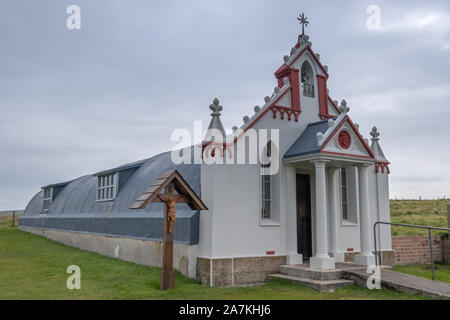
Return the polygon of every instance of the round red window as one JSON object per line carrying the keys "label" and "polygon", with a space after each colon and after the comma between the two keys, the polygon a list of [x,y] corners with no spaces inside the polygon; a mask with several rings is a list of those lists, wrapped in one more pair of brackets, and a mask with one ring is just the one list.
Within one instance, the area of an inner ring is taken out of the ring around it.
{"label": "round red window", "polygon": [[338,136],[338,142],[341,148],[344,149],[349,149],[351,144],[351,138],[350,134],[346,131],[345,132],[344,130],[340,132]]}

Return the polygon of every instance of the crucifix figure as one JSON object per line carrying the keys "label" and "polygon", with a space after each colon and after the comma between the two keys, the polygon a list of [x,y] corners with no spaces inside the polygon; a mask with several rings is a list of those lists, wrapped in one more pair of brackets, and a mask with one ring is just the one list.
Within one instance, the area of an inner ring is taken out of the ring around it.
{"label": "crucifix figure", "polygon": [[183,203],[187,205],[193,210],[207,210],[207,208],[193,190],[176,170],[172,170],[163,174],[132,204],[131,209],[144,209],[150,203],[155,202],[164,203],[163,234],[162,240],[163,244],[162,270],[160,280],[160,290],[171,289],[175,287],[175,276],[173,266],[173,251],[174,227],[176,216],[175,207],[176,203]]}
{"label": "crucifix figure", "polygon": [[308,21],[306,16],[305,16],[303,12],[297,19],[297,20],[301,22],[300,23],[302,26],[302,36],[306,33],[304,33],[305,31],[305,26],[307,27],[309,23],[309,21]]}

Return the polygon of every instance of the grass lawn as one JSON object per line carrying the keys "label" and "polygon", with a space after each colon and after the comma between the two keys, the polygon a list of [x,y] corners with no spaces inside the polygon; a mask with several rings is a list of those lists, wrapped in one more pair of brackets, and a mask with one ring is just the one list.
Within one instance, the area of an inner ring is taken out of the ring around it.
{"label": "grass lawn", "polygon": [[[421,277],[429,279],[432,279],[432,272],[431,265],[413,265],[409,266],[395,266],[392,270]],[[435,263],[435,267],[436,275],[436,280],[444,282],[450,283],[450,264]]]}
{"label": "grass lawn", "polygon": [[[450,205],[450,200],[390,200],[391,218],[391,222],[398,223],[403,223],[419,225],[427,225],[437,227],[448,228],[447,205]],[[392,236],[401,235],[428,235],[428,231],[425,229],[420,229],[392,226]],[[438,232],[436,231],[432,233],[442,235],[446,232]]]}
{"label": "grass lawn", "polygon": [[[236,299],[353,299],[425,299],[421,296],[415,296],[387,290],[370,290],[354,286],[342,289],[334,293],[320,293],[296,284],[282,281],[273,281],[260,286],[240,288],[212,288],[200,285],[194,280],[188,279],[177,272],[176,277],[176,289],[163,292],[159,290],[159,268],[143,266],[68,247],[41,237],[23,232],[15,228],[10,227],[10,218],[0,217],[0,299],[221,299],[225,300]],[[78,265],[81,270],[81,290],[67,290],[66,281],[69,276],[66,272],[66,268],[71,265]]]}

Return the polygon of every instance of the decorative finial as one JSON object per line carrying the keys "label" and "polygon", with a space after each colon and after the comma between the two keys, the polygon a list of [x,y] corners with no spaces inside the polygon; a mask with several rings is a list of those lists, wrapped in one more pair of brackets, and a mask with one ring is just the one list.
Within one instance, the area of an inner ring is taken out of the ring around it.
{"label": "decorative finial", "polygon": [[350,109],[347,105],[347,104],[346,100],[342,100],[341,105],[339,107],[339,111],[343,113],[347,113],[351,110]]}
{"label": "decorative finial", "polygon": [[309,24],[309,20],[308,22],[307,18],[303,12],[297,19],[300,23],[302,26],[302,37],[305,33],[305,26],[307,27]]}
{"label": "decorative finial", "polygon": [[379,133],[377,128],[375,127],[374,126],[370,134],[372,137],[372,139],[370,140],[375,141],[379,141],[379,139],[380,133]]}
{"label": "decorative finial", "polygon": [[260,110],[260,106],[256,105],[254,108],[255,113],[258,113]]}
{"label": "decorative finial", "polygon": [[264,99],[266,103],[270,102],[270,99],[272,99],[268,96],[267,95]]}
{"label": "decorative finial", "polygon": [[217,130],[222,134],[222,138],[223,137],[227,136],[220,118],[221,113],[219,113],[223,110],[223,106],[219,105],[219,99],[215,98],[209,108],[214,112],[211,115],[211,121],[203,141],[212,141],[216,139],[215,134],[213,130]]}
{"label": "decorative finial", "polygon": [[237,126],[233,126],[232,131],[235,133],[238,129],[238,127]]}
{"label": "decorative finial", "polygon": [[219,101],[216,97],[213,101],[213,104],[210,105],[210,109],[214,112],[210,115],[213,116],[219,116],[221,115],[220,112],[221,111],[223,110],[223,107],[219,105]]}
{"label": "decorative finial", "polygon": [[289,61],[289,56],[287,55],[286,54],[283,58],[284,63],[287,63],[288,59]]}
{"label": "decorative finial", "polygon": [[280,92],[280,88],[278,86],[274,88],[274,94],[278,94]]}
{"label": "decorative finial", "polygon": [[244,123],[248,123],[250,119],[248,116],[244,116],[243,119]]}
{"label": "decorative finial", "polygon": [[319,144],[322,139],[324,135],[322,132],[318,132],[316,135],[317,140],[318,144]]}

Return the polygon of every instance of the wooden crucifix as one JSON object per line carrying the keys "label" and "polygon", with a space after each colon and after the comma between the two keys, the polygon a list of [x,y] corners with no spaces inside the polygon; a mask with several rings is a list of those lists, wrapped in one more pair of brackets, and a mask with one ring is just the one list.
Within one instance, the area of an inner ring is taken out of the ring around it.
{"label": "wooden crucifix", "polygon": [[163,248],[162,269],[160,279],[160,290],[171,289],[175,287],[175,281],[173,265],[173,252],[174,226],[176,218],[175,204],[180,203],[185,203],[193,210],[207,210],[207,208],[193,190],[176,170],[172,170],[165,173],[156,180],[133,204],[129,209],[142,209],[152,202],[157,202],[164,203],[163,236]]}

